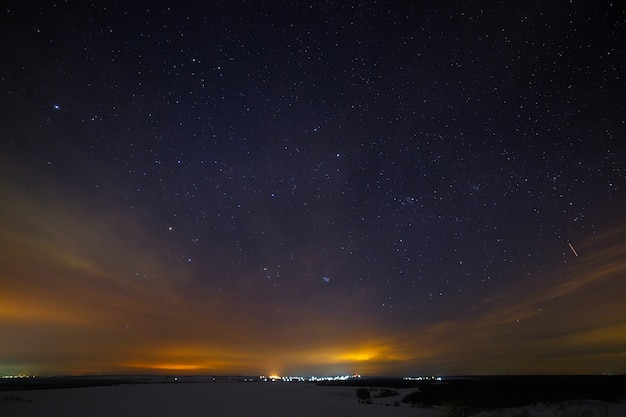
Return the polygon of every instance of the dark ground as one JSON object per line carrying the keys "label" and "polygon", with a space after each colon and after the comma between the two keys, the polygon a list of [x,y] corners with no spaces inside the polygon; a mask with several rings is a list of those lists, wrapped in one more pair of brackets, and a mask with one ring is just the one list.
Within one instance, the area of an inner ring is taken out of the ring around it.
{"label": "dark ground", "polygon": [[10,378],[0,379],[0,391],[74,388],[131,384],[178,383],[176,382],[195,383],[222,382],[251,382],[258,381],[258,377],[234,376],[181,376],[177,377],[171,376],[149,375],[107,376],[95,375],[93,376],[54,376],[19,378]]}
{"label": "dark ground", "polygon": [[[582,399],[590,399],[615,402],[626,399],[626,375],[592,375],[584,376],[482,376],[446,377],[441,380],[426,380],[420,381],[381,377],[371,378],[358,378],[342,381],[329,381],[317,383],[323,386],[348,386],[372,388],[416,388],[412,393],[404,397],[402,401],[421,406],[450,405],[481,408],[496,408],[521,406],[541,402],[552,402]],[[204,383],[209,382],[258,382],[258,378],[229,376],[215,377],[180,376],[176,379],[171,376],[77,376],[73,377],[46,377],[11,379],[0,380],[0,391],[42,389],[71,388],[133,384],[192,382]]]}
{"label": "dark ground", "polygon": [[515,407],[541,402],[552,402],[582,399],[590,399],[615,402],[626,398],[626,375],[608,376],[598,375],[578,376],[490,376],[445,378],[440,381],[429,380],[423,381],[410,381],[399,379],[385,378],[359,379],[355,380],[323,383],[327,385],[351,385],[365,387],[415,388],[414,392],[406,396],[403,401],[421,406],[452,405],[481,408],[492,408]]}

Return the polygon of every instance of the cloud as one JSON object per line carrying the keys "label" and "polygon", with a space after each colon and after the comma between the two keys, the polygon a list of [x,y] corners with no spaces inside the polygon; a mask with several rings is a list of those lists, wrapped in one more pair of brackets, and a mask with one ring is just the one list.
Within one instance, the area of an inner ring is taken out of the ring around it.
{"label": "cloud", "polygon": [[[321,291],[309,291],[319,280],[288,281],[283,287],[256,294],[240,292],[235,288],[221,293],[216,287],[223,270],[188,269],[168,256],[178,248],[146,220],[112,204],[100,207],[64,198],[60,191],[28,192],[1,184],[7,203],[0,208],[0,287],[0,330],[5,337],[0,347],[1,367],[19,366],[24,368],[108,372],[239,372],[280,373],[293,371],[383,373],[457,373],[556,372],[569,369],[592,372],[610,371],[626,359],[626,318],[624,312],[626,257],[626,227],[616,228],[576,244],[580,256],[553,268],[530,281],[524,280],[476,303],[455,318],[410,324],[410,317],[383,318],[366,308],[370,301],[367,287],[350,292],[326,284]],[[244,281],[255,277],[243,276],[235,278]]]}
{"label": "cloud", "polygon": [[[623,300],[626,295],[625,273],[626,269],[626,228],[622,227],[594,237],[580,244],[580,257],[538,277],[531,287],[526,281],[517,286],[511,286],[499,294],[484,299],[455,320],[446,320],[411,331],[405,338],[404,351],[410,352],[412,347],[426,347],[407,360],[415,368],[472,373],[525,372],[610,372],[618,369],[620,361],[626,360],[626,314],[623,308]],[[401,339],[396,346],[403,346]]]}

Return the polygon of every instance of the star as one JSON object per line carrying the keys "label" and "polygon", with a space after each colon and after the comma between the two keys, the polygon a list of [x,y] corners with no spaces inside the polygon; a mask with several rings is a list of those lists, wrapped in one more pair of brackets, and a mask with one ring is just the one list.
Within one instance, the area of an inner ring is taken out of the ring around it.
{"label": "star", "polygon": [[[194,361],[198,373],[351,370],[377,374],[436,371],[449,373],[614,372],[622,359],[626,330],[619,320],[624,292],[626,213],[623,94],[625,87],[621,32],[623,16],[612,2],[525,3],[513,9],[493,0],[483,8],[464,1],[449,7],[437,1],[419,8],[410,2],[322,2],[312,10],[299,2],[284,2],[279,9],[256,1],[242,6],[224,2],[180,2],[176,5],[102,7],[73,2],[40,10],[18,1],[2,12],[3,54],[11,58],[2,80],[3,139],[0,144],[1,189],[5,204],[0,206],[0,321],[12,337],[0,344],[1,365],[49,372],[159,372],[159,365]],[[114,335],[124,323],[133,323],[132,340]],[[378,352],[355,361],[349,353],[371,348]],[[519,319],[524,331],[513,335],[507,325]],[[574,350],[577,356],[554,354]]]}

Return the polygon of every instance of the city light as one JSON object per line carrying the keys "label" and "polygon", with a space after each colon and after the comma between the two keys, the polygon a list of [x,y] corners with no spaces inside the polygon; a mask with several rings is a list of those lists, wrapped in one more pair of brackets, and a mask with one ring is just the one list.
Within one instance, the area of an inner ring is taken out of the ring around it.
{"label": "city light", "polygon": [[323,376],[284,376],[272,375],[266,376],[262,375],[258,377],[260,380],[265,382],[270,381],[295,382],[310,382],[333,381],[344,381],[346,380],[359,378],[362,376],[359,374],[353,374],[351,375],[345,375]]}
{"label": "city light", "polygon": [[403,378],[404,380],[413,381],[433,380],[437,381],[441,381],[442,379],[442,377],[429,376],[419,376],[415,377],[407,376]]}

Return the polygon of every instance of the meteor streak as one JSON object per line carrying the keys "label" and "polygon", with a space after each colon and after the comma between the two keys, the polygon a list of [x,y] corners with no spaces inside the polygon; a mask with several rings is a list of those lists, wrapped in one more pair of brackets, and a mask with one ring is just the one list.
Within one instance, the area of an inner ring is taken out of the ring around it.
{"label": "meteor streak", "polygon": [[578,257],[579,256],[577,252],[574,248],[572,244],[568,242],[568,244],[570,248],[576,257]]}

